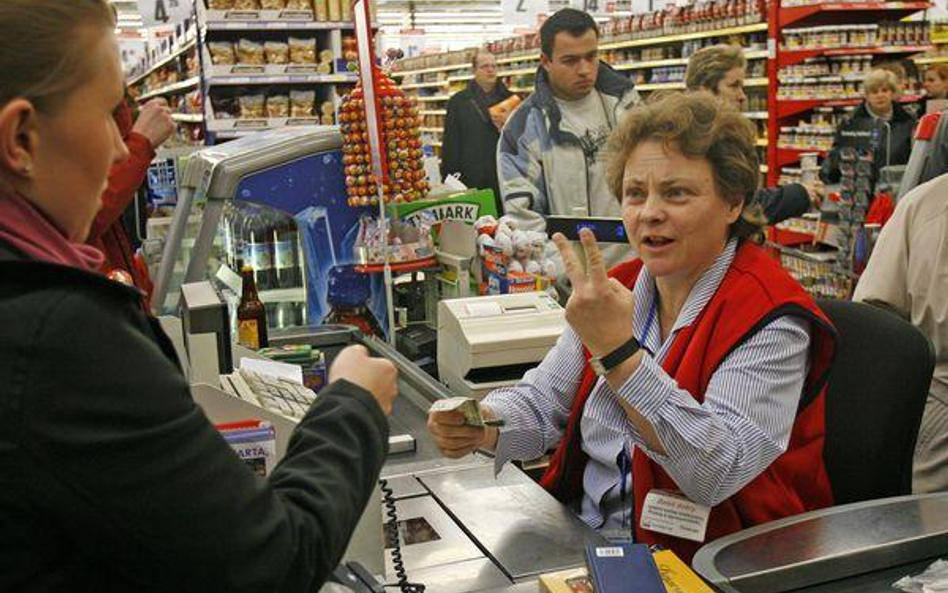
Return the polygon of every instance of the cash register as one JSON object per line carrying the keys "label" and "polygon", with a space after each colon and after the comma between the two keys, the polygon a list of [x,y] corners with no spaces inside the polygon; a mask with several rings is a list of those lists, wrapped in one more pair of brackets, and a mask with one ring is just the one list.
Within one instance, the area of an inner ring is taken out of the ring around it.
{"label": "cash register", "polygon": [[553,346],[566,327],[565,310],[554,298],[544,292],[531,292],[445,300],[438,304],[438,337],[437,354],[439,378],[454,394],[480,399],[491,390],[518,382],[526,371],[536,366]]}

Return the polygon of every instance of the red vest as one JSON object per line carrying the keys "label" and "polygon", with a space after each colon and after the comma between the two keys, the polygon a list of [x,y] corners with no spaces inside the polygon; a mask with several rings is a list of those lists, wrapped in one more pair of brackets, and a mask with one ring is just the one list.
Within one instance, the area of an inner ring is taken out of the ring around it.
{"label": "red vest", "polygon": [[[755,244],[744,243],[738,249],[734,260],[716,292],[692,324],[680,330],[662,364],[663,369],[699,402],[703,402],[707,387],[712,375],[727,355],[775,318],[789,314],[811,321],[810,367],[786,452],[737,493],[713,508],[709,519],[705,542],[757,524],[832,505],[833,497],[823,461],[825,382],[835,350],[835,330],[807,293],[777,263]],[[588,458],[581,448],[580,420],[585,403],[598,379],[587,363],[561,443],[540,483],[562,502],[569,504],[582,496],[582,476]],[[654,488],[675,491],[681,490],[661,467],[639,451],[634,451],[632,463],[634,511],[641,509],[647,493]],[[636,521],[635,536],[637,542],[664,545],[688,562],[702,544],[641,529]],[[616,266],[609,274],[632,288],[642,265],[641,259]]]}

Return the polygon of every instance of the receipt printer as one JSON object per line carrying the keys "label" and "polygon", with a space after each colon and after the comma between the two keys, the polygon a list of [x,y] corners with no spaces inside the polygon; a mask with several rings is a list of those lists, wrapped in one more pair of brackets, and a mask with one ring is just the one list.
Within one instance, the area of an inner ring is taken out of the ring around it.
{"label": "receipt printer", "polygon": [[480,398],[493,389],[517,383],[526,371],[538,364],[555,343],[566,327],[565,310],[549,295],[542,292],[533,292],[444,300],[438,304],[438,329],[437,358],[440,379],[455,395]]}

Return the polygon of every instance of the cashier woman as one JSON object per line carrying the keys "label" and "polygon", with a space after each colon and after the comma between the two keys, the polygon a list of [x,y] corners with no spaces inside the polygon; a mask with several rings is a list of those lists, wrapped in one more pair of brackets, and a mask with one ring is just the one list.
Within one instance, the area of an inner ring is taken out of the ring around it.
{"label": "cashier woman", "polygon": [[688,560],[702,543],[753,525],[833,504],[822,456],[825,377],[835,348],[835,331],[804,290],[759,245],[762,218],[758,205],[747,206],[759,181],[754,127],[736,111],[704,92],[668,95],[631,110],[611,139],[610,187],[619,200],[628,238],[640,258],[607,271],[595,240],[589,232],[582,236],[586,261],[581,261],[563,235],[554,237],[574,289],[566,307],[567,330],[537,368],[527,373],[518,385],[493,391],[480,403],[484,416],[505,420],[503,429],[467,427],[456,413],[431,413],[427,424],[444,455],[457,458],[478,449],[494,451],[498,471],[507,461],[536,459],[553,448],[556,452],[541,483],[586,523],[611,537],[666,545]]}
{"label": "cashier woman", "polygon": [[375,485],[386,452],[388,431],[385,415],[396,395],[396,371],[389,361],[369,358],[360,346],[341,351],[329,371],[330,382],[291,436],[286,456],[267,479],[260,478],[239,460],[192,399],[168,338],[140,308],[140,293],[99,274],[103,255],[83,243],[99,208],[109,169],[128,154],[112,115],[123,99],[123,82],[112,10],[105,0],[1,0],[0,11],[0,389],[0,592],[234,592],[314,592],[339,560]]}

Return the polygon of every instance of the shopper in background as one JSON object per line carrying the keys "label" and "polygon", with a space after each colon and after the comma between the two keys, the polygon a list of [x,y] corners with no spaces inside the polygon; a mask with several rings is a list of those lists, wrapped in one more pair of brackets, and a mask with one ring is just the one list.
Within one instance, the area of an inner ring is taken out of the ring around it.
{"label": "shopper in background", "polygon": [[[689,59],[685,77],[686,87],[690,90],[706,90],[732,104],[736,109],[741,110],[747,98],[744,90],[747,62],[742,50],[739,46],[720,44],[703,48],[694,53]],[[776,224],[792,217],[800,216],[809,210],[811,203],[819,204],[820,198],[815,188],[809,188],[797,182],[773,188],[760,188],[757,193],[757,197],[770,224]]]}
{"label": "shopper in background", "polygon": [[[630,80],[598,60],[599,31],[590,14],[566,7],[554,13],[540,28],[541,52],[534,93],[517,109],[504,128],[498,148],[498,173],[505,211],[522,230],[546,231],[546,215],[605,216],[619,217],[622,212],[608,187],[605,171],[604,145],[624,112],[640,100]],[[624,245],[612,245],[602,248],[609,266],[629,257],[631,249]],[[556,250],[550,244],[547,255],[559,260]]]}
{"label": "shopper in background", "polygon": [[948,231],[948,175],[942,175],[912,190],[897,202],[894,214],[884,226],[854,293],[854,299],[886,307],[911,322],[934,343],[936,357],[936,365],[918,436],[913,463],[913,492],[920,493],[948,490],[948,252],[945,241]]}
{"label": "shopper in background", "polygon": [[461,181],[469,187],[492,190],[497,201],[499,212],[503,211],[497,177],[496,154],[500,131],[510,114],[507,110],[495,109],[493,114],[490,109],[509,98],[512,94],[502,82],[498,81],[496,56],[481,47],[475,51],[472,61],[474,78],[465,89],[452,96],[448,102],[444,131],[441,159],[443,176],[459,172]]}
{"label": "shopper in background", "polygon": [[636,542],[666,545],[688,561],[701,544],[642,527],[644,498],[668,490],[679,492],[695,503],[712,507],[704,540],[712,540],[745,527],[832,504],[832,496],[822,460],[824,382],[835,347],[835,331],[804,290],[757,243],[763,221],[759,206],[752,201],[760,177],[753,125],[707,93],[675,93],[630,110],[610,140],[609,184],[621,203],[626,235],[641,258],[608,271],[602,253],[588,229],[581,234],[587,260],[584,267],[562,235],[555,236],[574,289],[566,308],[567,329],[543,361],[516,386],[493,391],[480,403],[483,415],[506,421],[502,429],[468,427],[459,413],[430,413],[428,427],[445,456],[460,457],[482,447],[495,451],[497,469],[511,459],[532,459],[558,447],[542,484],[560,500],[572,506],[584,522],[610,536],[628,537],[631,528]]}
{"label": "shopper in background", "polygon": [[933,64],[925,72],[923,85],[927,99],[948,99],[948,64]]}
{"label": "shopper in background", "polygon": [[128,158],[112,167],[109,174],[108,187],[102,196],[102,206],[93,223],[86,242],[100,250],[106,256],[102,271],[107,275],[119,271],[129,274],[134,285],[145,293],[146,301],[150,299],[152,286],[145,263],[136,258],[122,219],[123,214],[136,197],[138,190],[145,181],[147,171],[155,155],[155,150],[174,133],[176,127],[165,99],[155,98],[143,105],[137,119],[132,124],[132,112],[126,99],[116,111],[114,118],[129,154]]}
{"label": "shopper in background", "polygon": [[[839,153],[841,147],[864,144],[872,147],[874,156],[874,177],[878,178],[879,168],[889,165],[906,165],[911,153],[913,133],[917,120],[894,99],[902,92],[897,76],[889,70],[873,69],[866,76],[863,83],[865,99],[838,127],[832,149],[823,161],[820,176],[825,183],[836,183],[840,180]],[[846,138],[845,132],[875,132],[875,138],[865,142]]]}
{"label": "shopper in background", "polygon": [[139,292],[99,275],[102,253],[84,243],[99,209],[110,169],[129,155],[112,115],[124,96],[113,14],[105,0],[3,0],[0,4],[0,236],[0,450],[0,512],[4,532],[0,548],[0,591],[307,592],[316,590],[339,559],[372,492],[387,449],[386,416],[396,395],[396,370],[389,361],[369,358],[361,346],[342,350],[330,369],[328,385],[292,435],[286,456],[267,480],[259,477],[234,454],[191,397],[168,337],[139,307]]}

